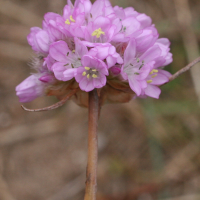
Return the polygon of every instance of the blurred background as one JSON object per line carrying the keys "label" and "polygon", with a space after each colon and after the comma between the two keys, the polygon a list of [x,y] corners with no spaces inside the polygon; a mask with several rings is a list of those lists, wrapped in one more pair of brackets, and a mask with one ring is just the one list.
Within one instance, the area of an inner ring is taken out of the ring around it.
{"label": "blurred background", "polygon": [[[29,65],[33,53],[26,39],[31,27],[36,26],[41,26],[44,13],[49,11],[61,13],[66,0],[0,0],[0,200],[82,200],[84,195],[87,148],[87,109],[79,107],[71,101],[67,102],[63,107],[53,111],[37,113],[29,113],[22,110],[15,94],[15,87],[31,73]],[[187,72],[172,82],[162,87],[162,93],[159,100],[149,98],[145,99],[137,99],[125,104],[105,105],[102,109],[101,117],[99,123],[98,196],[98,200],[200,200],[200,194],[200,70],[200,65],[196,66],[191,72]],[[151,17],[160,34],[160,37],[168,37],[171,42],[171,51],[175,57],[172,64],[166,68],[169,72],[174,73],[191,61],[199,56],[200,28],[200,0],[112,0],[112,6],[118,5],[123,7],[132,6],[139,12],[145,13]],[[53,104],[58,101],[53,97],[43,97],[25,105],[30,108],[38,108]]]}

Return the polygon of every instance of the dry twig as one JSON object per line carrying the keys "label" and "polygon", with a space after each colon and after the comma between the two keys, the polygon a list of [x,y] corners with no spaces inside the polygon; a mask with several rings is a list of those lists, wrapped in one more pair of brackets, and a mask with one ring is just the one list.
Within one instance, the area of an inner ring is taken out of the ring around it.
{"label": "dry twig", "polygon": [[199,62],[200,62],[200,57],[196,59],[185,67],[180,70],[174,74],[169,78],[169,82],[175,79],[183,73],[189,70],[196,64]]}
{"label": "dry twig", "polygon": [[34,112],[48,111],[53,110],[64,105],[69,98],[73,96],[77,91],[77,89],[73,90],[72,91],[72,92],[67,95],[60,101],[50,106],[39,109],[29,109],[22,105],[21,106],[25,111]]}

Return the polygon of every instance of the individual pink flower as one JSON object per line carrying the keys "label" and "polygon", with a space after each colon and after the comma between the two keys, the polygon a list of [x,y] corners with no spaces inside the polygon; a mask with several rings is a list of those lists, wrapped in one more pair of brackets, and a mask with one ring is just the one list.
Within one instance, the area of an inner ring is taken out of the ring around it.
{"label": "individual pink flower", "polygon": [[108,68],[109,68],[115,65],[116,63],[121,64],[123,63],[123,59],[121,57],[116,51],[115,47],[113,46],[109,43],[106,43],[102,44],[96,44],[94,48],[93,48],[89,51],[89,55],[93,55],[91,56],[96,57],[102,60],[106,59],[107,64]]}
{"label": "individual pink flower", "polygon": [[67,30],[71,35],[71,36],[76,37],[81,37],[83,36],[83,32],[81,27],[85,22],[85,16],[86,14],[83,9],[84,9],[84,7],[80,10],[76,7],[71,8],[71,6],[67,5],[66,5],[63,10],[63,28]]}
{"label": "individual pink flower", "polygon": [[107,17],[99,16],[93,21],[89,22],[88,26],[84,28],[84,36],[85,40],[91,43],[106,43],[111,41],[113,36],[115,32],[116,26],[112,24],[112,21]]}
{"label": "individual pink flower", "polygon": [[120,66],[116,66],[116,65],[112,67],[109,69],[111,75],[114,76],[118,76],[121,72],[121,67]]}
{"label": "individual pink flower", "polygon": [[163,67],[171,63],[173,59],[172,58],[172,53],[170,53],[170,47],[169,49],[170,43],[170,41],[166,38],[161,38],[157,40],[155,44],[156,46],[157,44],[160,48],[162,52],[161,54],[161,58],[160,59],[156,61],[155,67],[157,68],[159,67]]}
{"label": "individual pink flower", "polygon": [[151,22],[151,18],[147,16],[144,14],[140,14],[137,12],[132,8],[128,8],[124,9],[118,6],[115,6],[114,9],[115,13],[117,18],[113,21],[113,25],[114,24],[117,26],[116,33],[113,39],[114,41],[123,42],[129,41],[131,37],[135,37],[140,34],[147,35],[147,33],[143,33],[143,30],[144,28],[148,28],[152,27]]}
{"label": "individual pink flower", "polygon": [[112,6],[110,2],[108,1],[110,0],[96,0],[92,6],[91,9],[90,13],[90,17],[88,19],[89,23],[91,21],[93,21],[100,16],[102,16],[112,20],[115,16],[115,14]]}
{"label": "individual pink flower", "polygon": [[158,36],[159,36],[157,31],[155,27],[149,27],[144,29],[143,29],[140,34],[136,37],[135,36],[136,44],[136,49],[139,54],[140,52],[140,54],[145,52],[149,48],[153,45],[154,45],[158,38]]}
{"label": "individual pink flower", "polygon": [[49,46],[50,42],[48,33],[44,30],[43,30],[40,28],[36,27],[32,27],[31,30],[30,34],[27,37],[28,42],[32,47],[33,50],[39,53],[43,54],[47,54],[49,49]]}
{"label": "individual pink flower", "polygon": [[125,42],[129,41],[131,37],[134,37],[138,35],[140,33],[138,32],[140,29],[140,24],[138,20],[134,17],[128,17],[122,20],[120,19],[117,19],[117,21],[114,21],[114,23],[117,27],[115,33],[114,37],[111,39],[114,41],[121,42]]}
{"label": "individual pink flower", "polygon": [[53,43],[50,47],[50,55],[56,62],[52,65],[51,69],[54,73],[55,76],[58,80],[67,81],[73,78],[75,75],[79,67],[82,66],[81,61],[82,56],[86,54],[87,54],[88,50],[87,50],[86,46],[83,45],[79,39],[75,38],[75,49],[71,51],[68,46],[66,42],[62,41],[60,41]]}
{"label": "individual pink flower", "polygon": [[67,37],[72,37],[72,36],[67,29],[64,28],[65,25],[64,20],[61,15],[55,13],[49,12],[45,14],[43,24],[43,29],[47,31],[49,35],[51,42],[55,42],[56,41],[65,39]]}
{"label": "individual pink flower", "polygon": [[150,17],[143,13],[139,13],[136,11],[131,7],[128,7],[124,9],[125,17],[136,17],[136,18],[140,23],[140,27],[141,29],[145,28],[153,26],[152,25],[152,21]]}
{"label": "individual pink flower", "polygon": [[102,61],[101,60],[91,56],[87,55],[82,57],[82,66],[77,69],[77,73],[75,77],[76,80],[79,84],[80,89],[87,92],[91,91],[95,88],[102,88],[106,83],[106,77],[108,74],[108,70],[106,64]]}
{"label": "individual pink flower", "polygon": [[[79,1],[75,1],[74,7],[78,9],[80,13],[85,13],[85,16],[88,17],[89,17],[92,6],[92,2],[91,4],[90,0],[77,0]],[[68,0],[68,6],[69,4],[72,8],[73,5],[70,0]]]}
{"label": "individual pink flower", "polygon": [[155,63],[155,59],[160,57],[161,53],[161,50],[158,45],[154,46],[149,49],[143,54],[140,56],[137,55],[136,48],[136,42],[133,38],[129,43],[124,53],[124,63],[122,69],[122,74],[125,79],[128,79],[129,84],[132,90],[139,96],[141,95],[142,89],[146,89],[147,85],[146,79],[150,72],[152,70]]}
{"label": "individual pink flower", "polygon": [[47,73],[44,74],[38,79],[42,82],[47,83],[51,83],[55,82],[55,76],[54,78],[53,74]]}
{"label": "individual pink flower", "polygon": [[44,95],[44,90],[45,84],[38,79],[38,75],[31,75],[22,82],[16,87],[16,93],[19,98],[19,101],[23,103],[32,101],[33,100],[40,96]]}

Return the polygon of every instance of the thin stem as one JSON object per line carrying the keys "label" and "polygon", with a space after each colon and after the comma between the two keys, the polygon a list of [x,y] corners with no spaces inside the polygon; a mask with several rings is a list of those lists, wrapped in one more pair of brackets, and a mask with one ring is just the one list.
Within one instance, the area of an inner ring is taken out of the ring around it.
{"label": "thin stem", "polygon": [[199,62],[200,62],[200,57],[199,57],[185,67],[178,71],[169,78],[169,82],[175,79],[183,73],[189,70],[196,64]]}
{"label": "thin stem", "polygon": [[89,104],[88,133],[88,160],[86,178],[86,187],[84,200],[96,200],[97,182],[97,167],[98,151],[98,147],[97,128],[98,119],[99,105],[99,101],[98,94],[96,89],[92,90],[94,91],[89,92]]}
{"label": "thin stem", "polygon": [[77,89],[73,90],[72,91],[72,92],[67,95],[60,101],[50,106],[42,108],[36,109],[29,109],[22,105],[21,104],[22,109],[24,109],[26,111],[31,112],[35,112],[48,111],[53,110],[64,105],[68,99],[74,95],[77,91]]}

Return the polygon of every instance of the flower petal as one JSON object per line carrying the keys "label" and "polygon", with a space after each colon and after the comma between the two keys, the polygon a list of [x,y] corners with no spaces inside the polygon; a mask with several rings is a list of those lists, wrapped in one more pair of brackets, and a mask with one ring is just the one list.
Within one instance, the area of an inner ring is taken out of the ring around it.
{"label": "flower petal", "polygon": [[88,53],[88,49],[87,48],[78,38],[74,38],[75,44],[75,49],[76,55],[77,53],[80,58],[86,54]]}
{"label": "flower petal", "polygon": [[55,76],[58,80],[65,81],[66,81],[66,77],[65,79],[63,72],[67,69],[66,68],[64,65],[67,63],[56,62],[54,65],[53,63],[52,70],[53,71]]}
{"label": "flower petal", "polygon": [[158,99],[160,95],[161,91],[159,87],[149,84],[148,85],[146,89],[145,87],[145,93],[146,95],[151,97],[154,98]]}
{"label": "flower petal", "polygon": [[59,42],[54,42],[50,47],[49,54],[50,52],[51,57],[60,62],[65,62],[67,59],[67,53],[70,51],[71,52],[68,47],[67,43],[63,41],[57,41]]}
{"label": "flower petal", "polygon": [[138,97],[141,93],[141,87],[139,81],[136,80],[135,76],[130,76],[132,77],[128,77],[129,84],[131,88],[137,95]]}
{"label": "flower petal", "polygon": [[135,39],[134,39],[130,40],[130,41],[124,53],[124,65],[129,64],[134,61],[136,54],[136,44]]}

